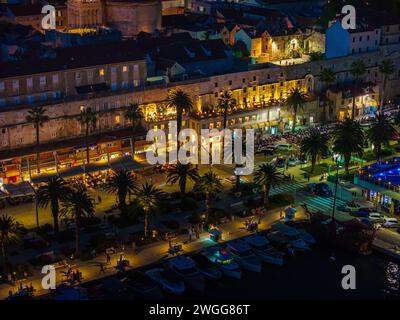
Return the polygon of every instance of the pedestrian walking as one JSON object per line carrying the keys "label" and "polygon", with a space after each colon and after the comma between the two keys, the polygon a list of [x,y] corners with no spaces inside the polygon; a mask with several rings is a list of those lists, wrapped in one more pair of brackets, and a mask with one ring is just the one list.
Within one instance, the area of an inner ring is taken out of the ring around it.
{"label": "pedestrian walking", "polygon": [[189,226],[188,231],[188,242],[191,242],[192,238],[192,230]]}

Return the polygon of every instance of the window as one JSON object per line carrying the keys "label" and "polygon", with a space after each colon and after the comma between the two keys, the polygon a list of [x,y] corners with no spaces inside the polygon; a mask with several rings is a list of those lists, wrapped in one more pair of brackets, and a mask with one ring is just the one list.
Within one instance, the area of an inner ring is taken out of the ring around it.
{"label": "window", "polygon": [[28,78],[27,81],[27,88],[30,89],[33,87],[33,79],[32,78]]}
{"label": "window", "polygon": [[355,43],[355,37],[353,37],[352,40],[353,43]]}
{"label": "window", "polygon": [[45,86],[46,84],[46,77],[45,76],[41,76],[39,82],[40,82],[40,86]]}
{"label": "window", "polygon": [[128,67],[127,66],[123,66],[122,70],[123,72],[127,72],[128,71]]}
{"label": "window", "polygon": [[19,89],[19,80],[15,79],[13,80],[12,81],[12,87],[14,91],[20,90]]}
{"label": "window", "polygon": [[116,126],[119,126],[120,124],[120,115],[116,115],[115,118],[115,122]]}
{"label": "window", "polygon": [[267,79],[270,79],[270,74],[267,74]]}
{"label": "window", "polygon": [[360,42],[362,42],[362,36],[360,36],[359,39]]}
{"label": "window", "polygon": [[0,101],[0,107],[3,106],[5,106],[6,102],[4,98],[1,98]]}
{"label": "window", "polygon": [[242,83],[245,83],[246,81],[246,79],[244,77],[242,80]]}
{"label": "window", "polygon": [[99,70],[99,76],[104,76],[105,75],[105,71],[103,68]]}
{"label": "window", "polygon": [[2,80],[0,83],[0,92],[3,92],[5,89],[5,84]]}
{"label": "window", "polygon": [[255,76],[253,76],[253,81],[256,81],[257,77]]}
{"label": "window", "polygon": [[253,91],[256,91],[257,88],[255,87],[253,87]]}
{"label": "window", "polygon": [[57,85],[59,82],[59,76],[58,74],[54,74],[52,77],[52,79],[53,85]]}
{"label": "window", "polygon": [[76,72],[75,74],[75,78],[76,80],[80,80],[81,76],[80,72]]}
{"label": "window", "polygon": [[20,97],[14,97],[14,104],[18,105],[19,103],[20,105]]}
{"label": "window", "polygon": [[215,87],[218,87],[218,82],[216,82],[215,85]]}
{"label": "window", "polygon": [[228,84],[231,85],[232,85],[232,80],[229,80]]}

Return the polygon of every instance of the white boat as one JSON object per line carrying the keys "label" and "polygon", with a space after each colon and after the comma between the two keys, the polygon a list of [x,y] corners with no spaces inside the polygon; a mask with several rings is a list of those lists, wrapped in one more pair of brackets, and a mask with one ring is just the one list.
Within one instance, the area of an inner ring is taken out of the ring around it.
{"label": "white boat", "polygon": [[307,244],[312,245],[316,244],[316,239],[310,234],[304,230],[298,230],[300,234],[300,236]]}
{"label": "white boat", "polygon": [[229,252],[233,255],[235,259],[241,267],[247,270],[255,272],[261,272],[262,268],[262,264],[260,258],[252,251],[250,246],[244,241],[240,239],[236,239],[228,242],[227,245]]}
{"label": "white boat", "polygon": [[208,258],[211,262],[215,263],[224,275],[237,279],[241,279],[242,272],[240,267],[235,261],[233,255],[223,248],[217,247],[212,247],[204,250],[203,252],[204,256]]}
{"label": "white boat", "polygon": [[203,276],[197,268],[194,261],[188,257],[184,256],[176,256],[167,262],[168,267],[177,274],[180,278],[184,280],[185,284],[195,290],[200,291],[204,291],[205,287],[205,281]]}
{"label": "white boat", "polygon": [[281,233],[286,237],[293,248],[293,249],[301,251],[305,251],[310,250],[310,248],[304,240],[302,239],[298,230],[294,228],[284,224],[280,222],[276,223],[275,223],[271,225],[272,230],[277,231]]}
{"label": "white boat", "polygon": [[203,254],[199,253],[194,254],[189,257],[196,263],[197,267],[199,270],[207,279],[212,280],[219,280],[222,276],[222,274],[217,265],[208,259]]}
{"label": "white boat", "polygon": [[153,280],[159,284],[164,290],[170,293],[178,295],[183,293],[185,290],[185,285],[182,279],[177,276],[174,272],[170,270],[166,270],[162,268],[154,268],[146,271],[146,275],[147,275]]}
{"label": "white boat", "polygon": [[271,264],[278,265],[283,265],[283,261],[284,253],[274,248],[268,240],[264,236],[257,234],[253,234],[246,237],[242,239],[250,246],[257,256],[258,256],[264,261]]}

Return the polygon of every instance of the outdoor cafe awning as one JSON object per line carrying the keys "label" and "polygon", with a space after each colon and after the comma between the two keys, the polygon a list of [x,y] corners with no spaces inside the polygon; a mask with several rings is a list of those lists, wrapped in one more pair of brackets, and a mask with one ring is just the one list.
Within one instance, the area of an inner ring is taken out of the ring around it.
{"label": "outdoor cafe awning", "polygon": [[26,181],[25,181],[15,184],[4,184],[3,187],[6,192],[7,196],[12,198],[16,197],[25,196],[35,195],[34,190],[30,183]]}
{"label": "outdoor cafe awning", "polygon": [[110,161],[110,165],[111,169],[116,170],[134,170],[138,169],[142,167],[142,165],[133,160],[130,156],[127,156],[120,158]]}
{"label": "outdoor cafe awning", "polygon": [[[109,169],[118,170],[135,170],[143,167],[144,166],[135,161],[129,156],[125,156],[120,158],[110,160],[109,163],[104,161],[93,163],[83,166],[77,166],[68,168],[62,171],[59,171],[58,175],[63,178],[67,178],[79,175],[86,173],[92,173]],[[49,178],[57,176],[57,172],[52,174],[45,174],[36,176],[31,179],[31,182],[35,184],[40,183],[46,182]]]}

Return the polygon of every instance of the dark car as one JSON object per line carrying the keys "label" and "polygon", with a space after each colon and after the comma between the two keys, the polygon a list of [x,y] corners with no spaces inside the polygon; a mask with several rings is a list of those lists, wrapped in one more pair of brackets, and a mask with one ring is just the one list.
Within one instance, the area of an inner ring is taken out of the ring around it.
{"label": "dark car", "polygon": [[369,217],[369,213],[368,211],[358,210],[357,211],[353,211],[350,215],[355,217],[362,218],[367,218]]}
{"label": "dark car", "polygon": [[285,167],[286,161],[284,158],[278,158],[276,162],[276,167],[281,168]]}
{"label": "dark car", "polygon": [[321,184],[316,184],[313,191],[316,195],[323,197],[331,197],[333,196],[333,192],[332,191],[327,184],[323,183],[319,183]]}

